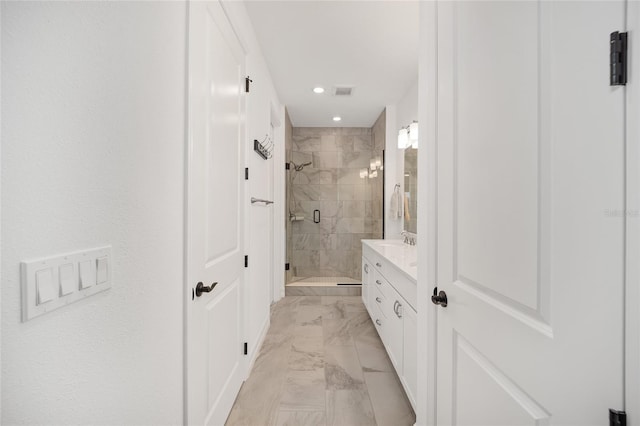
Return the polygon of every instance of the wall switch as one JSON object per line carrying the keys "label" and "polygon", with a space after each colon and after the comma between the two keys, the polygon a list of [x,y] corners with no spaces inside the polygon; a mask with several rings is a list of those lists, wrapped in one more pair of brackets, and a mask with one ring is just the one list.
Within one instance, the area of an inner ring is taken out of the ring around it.
{"label": "wall switch", "polygon": [[97,284],[102,284],[108,281],[108,259],[105,255],[105,257],[101,257],[97,259],[97,273],[96,278]]}
{"label": "wall switch", "polygon": [[51,301],[54,297],[54,289],[53,276],[51,268],[47,268],[36,272],[36,282],[37,292],[36,303],[39,305]]}
{"label": "wall switch", "polygon": [[[22,321],[26,321],[111,288],[111,247],[102,247],[34,260],[21,262],[22,317]],[[98,277],[100,284],[96,286]]]}
{"label": "wall switch", "polygon": [[96,284],[96,268],[95,263],[90,260],[85,261],[81,261],[79,265],[80,285],[80,289],[86,289]]}
{"label": "wall switch", "polygon": [[60,296],[68,295],[74,292],[78,288],[77,279],[77,274],[76,276],[74,265],[70,263],[59,266],[60,292]]}

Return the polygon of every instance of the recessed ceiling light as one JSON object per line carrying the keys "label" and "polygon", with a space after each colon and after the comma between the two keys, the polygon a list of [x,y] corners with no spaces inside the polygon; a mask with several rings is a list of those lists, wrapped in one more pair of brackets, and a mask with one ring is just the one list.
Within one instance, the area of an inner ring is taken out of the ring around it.
{"label": "recessed ceiling light", "polygon": [[313,90],[314,93],[319,94],[324,93],[325,89],[321,87],[315,87]]}
{"label": "recessed ceiling light", "polygon": [[341,117],[339,116],[334,116],[333,119],[333,121],[337,121],[335,122],[341,121]]}

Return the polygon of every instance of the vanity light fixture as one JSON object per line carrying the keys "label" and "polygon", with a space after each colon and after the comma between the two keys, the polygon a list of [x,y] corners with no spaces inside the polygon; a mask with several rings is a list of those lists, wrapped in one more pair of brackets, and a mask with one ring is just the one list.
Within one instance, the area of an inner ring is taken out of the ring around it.
{"label": "vanity light fixture", "polygon": [[341,121],[341,117],[339,116],[334,116],[333,119],[333,121],[337,122]]}
{"label": "vanity light fixture", "polygon": [[408,129],[406,128],[402,128],[399,130],[398,137],[398,149],[406,149],[409,144]]}
{"label": "vanity light fixture", "polygon": [[419,122],[415,121],[409,125],[409,140],[410,138],[412,148],[417,149],[418,147],[418,123]]}
{"label": "vanity light fixture", "polygon": [[315,87],[314,89],[313,87],[313,92],[317,94],[321,94],[325,92],[325,89],[322,87]]}

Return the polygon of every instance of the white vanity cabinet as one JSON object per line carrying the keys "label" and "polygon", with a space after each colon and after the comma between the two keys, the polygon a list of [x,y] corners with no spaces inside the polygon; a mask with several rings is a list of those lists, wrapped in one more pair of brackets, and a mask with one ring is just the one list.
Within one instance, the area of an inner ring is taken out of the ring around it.
{"label": "white vanity cabinet", "polygon": [[362,298],[364,305],[368,308],[369,303],[368,302],[368,297],[370,286],[370,273],[371,267],[370,263],[363,256],[362,261]]}
{"label": "white vanity cabinet", "polygon": [[385,240],[363,240],[363,300],[400,379],[411,403],[415,409],[417,385],[417,315],[416,311],[417,299],[415,272],[416,247],[397,242]]}

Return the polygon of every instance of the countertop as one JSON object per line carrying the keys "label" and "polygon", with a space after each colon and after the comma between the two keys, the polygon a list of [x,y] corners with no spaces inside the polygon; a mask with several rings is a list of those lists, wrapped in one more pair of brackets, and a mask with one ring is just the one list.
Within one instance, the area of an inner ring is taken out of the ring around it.
{"label": "countertop", "polygon": [[415,283],[417,282],[417,246],[403,243],[401,240],[362,240],[363,243],[383,257],[387,259],[393,265]]}

